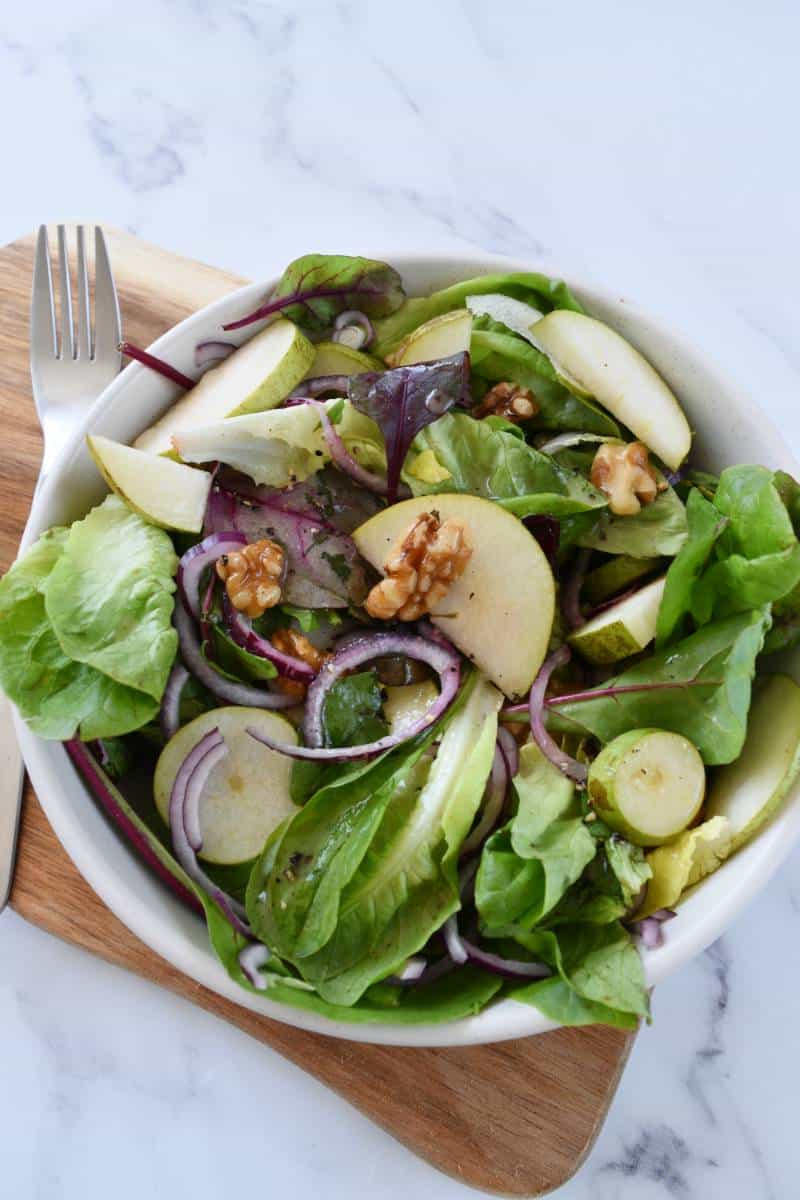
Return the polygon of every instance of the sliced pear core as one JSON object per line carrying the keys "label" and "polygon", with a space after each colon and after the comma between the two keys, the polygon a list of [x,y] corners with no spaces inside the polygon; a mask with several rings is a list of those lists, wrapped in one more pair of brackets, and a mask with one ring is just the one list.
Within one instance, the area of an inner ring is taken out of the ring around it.
{"label": "sliced pear core", "polygon": [[390,506],[359,527],[353,534],[359,553],[381,572],[388,552],[422,512],[438,512],[442,521],[452,518],[465,524],[474,550],[464,571],[430,613],[433,621],[508,697],[516,697],[528,690],[547,652],[554,614],[554,581],[547,559],[522,522],[491,501],[469,495],[443,494],[418,497]]}
{"label": "sliced pear core", "polygon": [[412,331],[386,359],[388,366],[395,367],[433,361],[470,350],[472,315],[467,309],[458,309],[433,318]]}
{"label": "sliced pear core", "polygon": [[315,348],[293,323],[286,320],[277,320],[255,335],[219,365],[205,373],[195,387],[174,403],[160,419],[135,440],[135,448],[155,454],[171,454],[173,436],[184,431],[204,426],[233,415],[266,410],[277,406],[307,374],[315,358]]}
{"label": "sliced pear core", "polygon": [[664,381],[642,355],[626,340],[604,323],[582,314],[562,309],[550,313],[534,326],[534,335],[544,350],[584,387],[616,418],[624,424],[670,468],[676,470],[688,453],[691,445],[691,429],[677,399]]}
{"label": "sliced pear core", "polygon": [[638,729],[621,734],[606,746],[591,764],[587,785],[590,800],[596,812],[605,823],[637,845],[654,846],[670,841],[688,827],[699,812],[705,794],[705,768],[696,747],[686,738],[676,733],[655,729]]}
{"label": "sliced pear core", "polygon": [[184,532],[199,533],[202,529],[211,483],[211,475],[207,472],[132,448],[99,435],[91,435],[86,438],[88,448],[106,483],[131,508],[147,520],[164,528]]}
{"label": "sliced pear core", "polygon": [[247,862],[260,853],[269,834],[286,817],[298,811],[290,799],[291,759],[268,748],[247,733],[248,727],[257,728],[276,741],[296,743],[297,735],[293,726],[283,717],[263,709],[244,707],[223,707],[211,710],[182,727],[165,746],[157,762],[154,779],[154,799],[160,815],[168,824],[170,794],[178,770],[189,753],[204,735],[217,727],[224,738],[228,753],[213,769],[203,791],[200,810],[200,829],[203,841],[200,857],[209,862],[226,865]]}
{"label": "sliced pear core", "polygon": [[741,754],[736,761],[717,770],[714,775],[707,808],[707,817],[722,816],[730,822],[733,850],[748,842],[780,807],[800,771],[800,687],[786,675],[778,674],[766,678],[756,691],[751,706],[746,740]]}
{"label": "sliced pear core", "polygon": [[569,637],[570,644],[588,661],[599,664],[616,662],[642,650],[654,639],[659,608],[665,585],[665,578],[661,578],[639,589],[636,593],[617,602],[589,621]]}

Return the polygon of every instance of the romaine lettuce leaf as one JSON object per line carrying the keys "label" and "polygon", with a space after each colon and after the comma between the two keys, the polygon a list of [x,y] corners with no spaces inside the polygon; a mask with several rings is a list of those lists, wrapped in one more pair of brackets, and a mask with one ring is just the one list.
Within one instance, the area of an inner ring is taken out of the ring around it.
{"label": "romaine lettuce leaf", "polygon": [[[268,848],[253,874],[248,892],[248,913],[256,931],[315,986],[325,1000],[352,1005],[373,984],[419,950],[459,905],[456,855],[477,810],[492,761],[500,696],[494,687],[473,675],[462,690],[459,704],[410,751],[403,747],[351,781],[318,791],[285,828],[277,845]],[[442,738],[433,763],[421,754],[437,735]]]}
{"label": "romaine lettuce leaf", "polygon": [[83,519],[71,525],[61,554],[42,585],[47,616],[63,652],[75,661],[85,663],[117,682],[160,701],[177,649],[177,635],[171,623],[177,557],[169,535],[134,513],[115,495],[110,495]]}

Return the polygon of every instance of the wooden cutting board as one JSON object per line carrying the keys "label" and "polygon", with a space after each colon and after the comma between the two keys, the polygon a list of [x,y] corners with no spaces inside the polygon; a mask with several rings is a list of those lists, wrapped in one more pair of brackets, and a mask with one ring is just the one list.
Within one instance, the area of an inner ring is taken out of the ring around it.
{"label": "wooden cutting board", "polygon": [[[615,1091],[633,1040],[632,1035],[608,1029],[563,1030],[538,1037],[490,1046],[455,1049],[390,1048],[340,1041],[275,1023],[214,994],[175,970],[131,934],[92,892],[57,841],[30,787],[26,791],[18,864],[11,902],[17,913],[42,928],[160,984],[228,1020],[313,1074],[412,1150],[439,1169],[473,1187],[516,1196],[536,1196],[558,1187],[575,1172],[596,1138]],[[28,368],[28,312],[34,241],[32,235],[0,250],[0,427],[3,431],[0,483],[0,571],[14,559],[30,504],[40,457],[40,438],[31,398]],[[110,253],[119,290],[125,338],[145,346],[182,318],[244,282],[231,274],[174,255],[121,232],[106,230]]]}

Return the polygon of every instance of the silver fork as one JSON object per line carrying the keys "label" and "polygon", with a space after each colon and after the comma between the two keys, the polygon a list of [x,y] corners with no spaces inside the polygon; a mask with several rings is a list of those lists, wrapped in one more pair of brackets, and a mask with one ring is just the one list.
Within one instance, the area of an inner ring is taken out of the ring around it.
{"label": "silver fork", "polygon": [[[94,328],[92,324],[91,295],[85,226],[76,229],[76,296],[71,287],[67,232],[65,225],[57,226],[57,250],[60,323],[57,316],[47,227],[41,226],[38,233],[33,278],[31,309],[30,360],[33,396],[43,435],[43,453],[37,491],[81,416],[121,369],[121,326],[118,300],[103,232],[99,226],[94,226]],[[0,712],[0,912],[6,906],[12,882],[24,769],[12,724],[9,703],[1,697],[3,708]]]}

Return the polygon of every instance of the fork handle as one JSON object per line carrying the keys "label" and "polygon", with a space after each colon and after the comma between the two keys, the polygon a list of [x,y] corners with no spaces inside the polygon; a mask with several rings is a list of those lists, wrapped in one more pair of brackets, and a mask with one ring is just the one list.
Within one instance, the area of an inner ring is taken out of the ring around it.
{"label": "fork handle", "polygon": [[14,870],[24,776],[24,766],[12,719],[11,708],[7,699],[0,694],[0,913],[5,907],[9,898]]}

